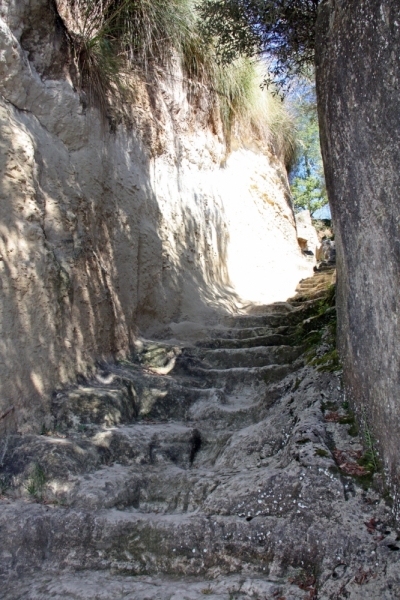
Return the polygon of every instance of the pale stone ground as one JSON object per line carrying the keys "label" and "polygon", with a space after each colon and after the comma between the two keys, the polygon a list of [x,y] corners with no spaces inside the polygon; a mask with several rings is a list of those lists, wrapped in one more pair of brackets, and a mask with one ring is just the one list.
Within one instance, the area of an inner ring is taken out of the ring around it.
{"label": "pale stone ground", "polygon": [[[295,300],[291,303],[276,303],[241,316],[224,318],[218,325],[203,328],[203,337],[195,343],[141,340],[133,360],[104,365],[93,378],[54,395],[47,435],[9,436],[3,459],[2,478],[9,477],[10,487],[0,502],[0,571],[2,596],[7,600],[28,599],[113,600],[117,598],[175,600],[210,598],[322,600],[374,598],[397,599],[400,595],[399,536],[390,507],[379,491],[380,475],[363,488],[359,480],[348,474],[349,467],[359,469],[355,458],[362,449],[360,436],[351,434],[351,424],[337,422],[348,416],[341,386],[341,372],[321,372],[303,362],[305,349],[294,337],[298,323],[312,331],[317,300]],[[320,281],[332,276],[321,274],[301,285],[302,296],[319,297]]]}

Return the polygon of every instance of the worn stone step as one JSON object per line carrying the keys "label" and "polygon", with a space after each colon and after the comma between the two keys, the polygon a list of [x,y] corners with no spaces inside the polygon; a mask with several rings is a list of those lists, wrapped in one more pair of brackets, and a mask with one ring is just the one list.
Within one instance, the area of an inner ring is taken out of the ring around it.
{"label": "worn stone step", "polygon": [[257,304],[250,305],[247,309],[245,308],[246,313],[250,315],[265,314],[277,314],[288,313],[293,311],[293,307],[290,303],[286,302],[277,302],[267,305],[263,304],[255,305]]}
{"label": "worn stone step", "polygon": [[292,327],[306,318],[314,312],[319,301],[320,297],[312,298],[298,297],[296,296],[290,300],[293,309],[291,312],[283,313],[262,314],[252,315],[234,315],[223,318],[223,325],[227,328],[249,329],[267,327],[275,330],[274,333],[278,333],[277,328],[282,327]]}
{"label": "worn stone step", "polygon": [[326,289],[320,290],[313,290],[300,293],[298,296],[294,297],[291,301],[294,306],[300,306],[306,301],[314,300],[315,301],[320,300],[326,296]]}
{"label": "worn stone step", "polygon": [[281,579],[272,580],[261,574],[252,576],[242,574],[219,576],[206,579],[198,578],[183,580],[161,577],[118,575],[111,575],[104,571],[88,571],[55,575],[49,574],[44,579],[34,573],[30,577],[10,580],[2,586],[3,600],[13,600],[25,598],[32,600],[42,600],[49,598],[53,600],[130,600],[204,600],[205,596],[212,600],[254,600],[254,598],[274,598],[283,597],[293,600],[306,600],[309,596],[309,592],[301,589],[296,585]]}
{"label": "worn stone step", "polygon": [[220,398],[223,392],[194,386],[201,382],[190,379],[177,382],[176,378],[144,373],[140,368],[118,367],[110,367],[109,380],[108,384],[91,381],[58,393],[53,401],[54,427],[62,429],[96,425],[108,427],[132,422],[144,418],[168,419],[172,418],[181,419],[186,419],[188,410],[194,402],[211,397]]}
{"label": "worn stone step", "polygon": [[274,334],[270,333],[266,335],[261,335],[245,338],[220,338],[199,342],[195,345],[198,347],[203,348],[251,348],[259,346],[268,346],[291,345],[295,338],[294,334],[290,335]]}
{"label": "worn stone step", "polygon": [[[133,510],[142,513],[161,513],[165,514],[193,512],[199,509],[220,482],[221,478],[219,474],[197,469],[184,469],[174,465],[152,465],[150,469],[138,466],[132,467],[126,467],[117,464],[110,467],[106,467],[90,475],[80,478],[73,482],[71,489],[65,491],[62,503],[71,508],[94,511],[106,508],[116,508],[120,510]],[[51,502],[51,497],[47,495],[47,501]]]}
{"label": "worn stone step", "polygon": [[139,423],[129,426],[68,431],[68,436],[59,437],[55,431],[52,435],[34,436],[10,436],[4,458],[3,477],[12,478],[15,492],[27,494],[26,490],[30,481],[35,479],[35,465],[39,466],[47,483],[41,492],[57,500],[69,497],[80,475],[95,473],[100,474],[107,472],[107,466],[116,462],[123,466],[138,466],[177,465],[183,468],[190,468],[201,445],[201,434],[195,426],[175,422],[173,423]]}
{"label": "worn stone step", "polygon": [[241,348],[203,349],[191,350],[190,353],[196,355],[201,361],[203,367],[217,368],[222,369],[239,367],[243,368],[262,367],[269,365],[274,365],[289,364],[297,359],[305,349],[299,346],[292,346],[282,345],[280,346],[261,346]]}
{"label": "worn stone step", "polygon": [[[47,570],[63,565],[63,569],[112,569],[114,573],[142,575],[162,572],[166,575],[197,576],[212,574],[217,567],[220,573],[230,573],[234,564],[245,572],[261,573],[269,570],[272,564],[283,571],[288,564],[308,566],[322,565],[327,556],[334,559],[338,548],[346,548],[346,554],[357,553],[362,545],[367,549],[373,547],[366,527],[360,527],[364,516],[359,509],[354,513],[353,522],[342,522],[340,513],[341,503],[335,504],[326,497],[315,502],[313,509],[319,515],[318,519],[313,518],[306,498],[298,498],[299,482],[298,476],[291,484],[296,486],[297,497],[284,496],[289,486],[283,488],[281,497],[268,498],[269,503],[275,507],[273,515],[253,514],[256,508],[269,492],[260,481],[250,497],[226,497],[225,501],[235,503],[237,515],[223,514],[225,510],[222,504],[217,514],[162,514],[112,509],[89,511],[14,502],[12,507],[1,502],[0,527],[3,542],[0,551],[0,573],[43,568]],[[326,537],[326,528],[333,519],[335,527]]]}
{"label": "worn stone step", "polygon": [[277,327],[272,327],[268,326],[264,327],[236,328],[223,328],[209,329],[207,332],[207,337],[205,336],[203,340],[198,341],[195,345],[201,345],[202,341],[206,342],[210,339],[247,339],[255,337],[259,337],[277,334],[284,335],[292,333],[293,326],[286,325],[281,325]]}
{"label": "worn stone step", "polygon": [[191,366],[190,371],[205,380],[209,386],[222,387],[229,393],[236,386],[252,385],[257,388],[258,386],[275,383],[301,367],[305,362],[300,358],[291,364],[277,365],[273,364],[268,366],[245,368],[241,367],[222,369],[205,369],[199,366]]}
{"label": "worn stone step", "polygon": [[292,312],[288,313],[275,313],[259,315],[236,315],[228,316],[223,319],[223,325],[228,328],[237,328],[244,329],[264,327],[274,328],[284,325],[290,325],[293,323]]}

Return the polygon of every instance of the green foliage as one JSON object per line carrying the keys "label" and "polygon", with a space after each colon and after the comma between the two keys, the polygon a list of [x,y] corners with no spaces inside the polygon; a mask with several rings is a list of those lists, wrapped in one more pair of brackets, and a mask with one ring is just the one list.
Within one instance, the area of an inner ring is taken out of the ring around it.
{"label": "green foliage", "polygon": [[358,426],[356,421],[355,418],[353,422],[348,429],[348,434],[352,437],[354,437],[358,436],[359,432]]}
{"label": "green foliage", "polygon": [[291,189],[293,197],[294,205],[295,209],[300,210],[309,210],[311,214],[324,206],[328,203],[327,197],[325,189],[321,189],[321,182],[320,178],[308,172],[307,176],[305,178],[301,177],[295,177],[291,185]]}
{"label": "green foliage", "polygon": [[125,98],[129,88],[129,74],[132,70],[139,71],[146,77],[150,71],[154,76],[161,69],[174,76],[176,60],[180,61],[190,94],[206,88],[210,113],[218,109],[228,144],[233,136],[243,140],[249,133],[270,144],[288,165],[293,161],[295,147],[294,122],[286,106],[269,91],[261,89],[264,73],[257,61],[238,54],[229,64],[220,64],[217,59],[214,40],[205,36],[193,0],[88,0],[68,0],[67,4],[60,4],[59,10],[68,31],[73,53],[79,89],[84,90],[89,104],[96,104],[106,116],[109,98]]}
{"label": "green foliage", "polygon": [[349,404],[346,400],[341,406],[345,410],[347,414],[339,418],[338,421],[339,424],[345,424],[350,425],[347,431],[351,437],[356,437],[359,432],[356,418],[354,413],[350,409]]}
{"label": "green foliage", "polygon": [[372,435],[368,422],[364,407],[361,412],[362,412],[363,430],[363,435],[365,443],[366,443],[367,449],[362,458],[360,464],[365,467],[372,472],[375,472],[379,470],[379,462],[375,448],[375,441]]}
{"label": "green foliage", "polygon": [[[297,326],[295,334],[295,345],[302,344],[307,350],[305,356],[307,363],[313,366],[316,366],[318,371],[324,371],[331,372],[339,370],[341,366],[338,354],[336,348],[336,329],[337,321],[336,312],[334,308],[335,304],[336,285],[332,283],[327,289],[323,297],[314,305],[312,314]],[[322,340],[328,348],[321,356],[319,350]]]}
{"label": "green foliage", "polygon": [[295,115],[297,131],[297,153],[296,162],[291,174],[291,189],[296,211],[307,209],[312,214],[328,203],[320,145],[318,119],[314,84],[312,83],[313,75],[310,71],[310,79],[302,81],[298,86],[297,93],[291,95],[291,104]]}
{"label": "green foliage", "polygon": [[325,401],[321,401],[321,408],[322,412],[326,412],[328,410],[330,411],[337,410],[337,406],[335,402],[330,401],[324,402]]}
{"label": "green foliage", "polygon": [[43,494],[43,490],[46,482],[46,478],[45,473],[43,469],[39,464],[40,463],[35,463],[32,469],[31,474],[28,480],[26,487],[28,494],[37,499],[41,501]]}
{"label": "green foliage", "polygon": [[292,389],[293,392],[297,390],[300,386],[302,381],[302,379],[298,378],[296,378],[294,385]]}
{"label": "green foliage", "polygon": [[303,75],[314,62],[315,36],[315,26],[319,0],[204,0],[199,5],[203,29],[206,34],[217,41],[218,54],[222,62],[229,63],[240,55],[255,56],[268,56],[271,65],[270,72],[275,81],[285,83],[291,78]]}
{"label": "green foliage", "polygon": [[355,420],[355,417],[353,413],[349,411],[347,414],[339,418],[338,421],[339,424],[353,424]]}
{"label": "green foliage", "polygon": [[274,96],[268,91],[262,88],[263,72],[259,62],[243,57],[236,60],[230,65],[219,65],[215,61],[213,71],[210,78],[210,86],[216,93],[221,118],[226,136],[229,141],[233,134],[240,139],[251,136],[270,143],[276,154],[282,158],[286,165],[290,165],[293,160],[295,153],[294,121],[287,108],[278,97]]}
{"label": "green foliage", "polygon": [[[68,0],[67,4],[59,2],[59,11],[64,21],[71,43],[79,88],[85,91],[88,103],[97,105],[104,113],[107,108],[107,97],[112,96],[124,97],[126,90],[127,74],[132,67],[147,72],[156,63],[165,67],[171,61],[175,53],[188,55],[193,48],[194,38],[198,37],[196,30],[196,21],[191,0],[171,0],[167,2],[160,0]],[[203,52],[196,57],[186,56],[187,64],[191,60],[203,60]],[[199,39],[195,46],[201,47]]]}
{"label": "green foliage", "polygon": [[88,104],[96,104],[105,115],[107,107],[107,95],[122,92],[123,88],[121,76],[124,60],[115,37],[115,30],[118,13],[122,8],[112,0],[69,0],[68,4],[59,2],[59,11],[65,23],[72,50],[73,60],[78,89],[85,92]]}
{"label": "green foliage", "polygon": [[329,457],[329,453],[326,450],[318,448],[315,450],[315,454],[320,457]]}
{"label": "green foliage", "polygon": [[336,349],[332,349],[331,351],[327,352],[320,357],[316,357],[310,360],[309,364],[316,366],[318,371],[329,372],[333,372],[339,370],[341,367],[337,351]]}
{"label": "green foliage", "polygon": [[0,496],[4,495],[6,493],[10,486],[10,480],[8,476],[2,476],[4,477],[0,477]]}

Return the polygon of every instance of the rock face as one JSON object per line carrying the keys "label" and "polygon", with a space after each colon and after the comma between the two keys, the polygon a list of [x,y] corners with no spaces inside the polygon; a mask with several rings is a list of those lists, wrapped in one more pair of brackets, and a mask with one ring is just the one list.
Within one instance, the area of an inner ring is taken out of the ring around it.
{"label": "rock face", "polygon": [[335,226],[338,273],[338,317],[340,354],[343,360],[346,387],[359,414],[372,431],[381,452],[398,507],[400,498],[397,491],[400,480],[399,446],[400,430],[400,365],[399,361],[400,319],[399,289],[400,281],[400,148],[398,134],[400,123],[399,87],[400,83],[400,27],[398,3],[387,0],[356,0],[349,2],[327,0],[322,2],[318,28],[317,51],[317,87],[323,156],[330,202]]}
{"label": "rock face", "polygon": [[166,323],[213,320],[216,314],[234,312],[249,300],[263,303],[285,298],[293,293],[298,280],[310,270],[298,247],[285,169],[277,158],[268,151],[239,149],[227,157],[221,133],[210,130],[208,109],[188,103],[188,94],[179,78],[154,81],[153,87],[136,82],[137,98],[129,113],[129,125],[103,123],[97,111],[85,109],[72,85],[64,65],[69,48],[53,2],[46,0],[21,1],[0,0],[0,254],[1,290],[0,383],[0,428],[39,424],[48,408],[48,395],[57,384],[73,379],[78,371],[84,373],[98,358],[124,355],[134,343],[138,330],[155,329]]}
{"label": "rock face", "polygon": [[317,256],[320,244],[317,232],[312,223],[311,215],[308,210],[304,210],[296,215],[297,237],[300,246],[304,252],[312,253],[312,256]]}
{"label": "rock face", "polygon": [[[10,435],[1,455],[0,522],[0,587],[3,600],[54,598],[76,600],[128,598],[132,600],[197,600],[208,594],[214,600],[284,598],[289,600],[382,598],[394,600],[400,596],[399,545],[388,506],[368,484],[372,483],[357,460],[363,452],[359,437],[352,432],[352,416],[343,406],[340,372],[325,372],[305,363],[306,338],[298,330],[315,335],[318,325],[330,323],[335,314],[330,306],[321,314],[321,296],[335,277],[331,268],[301,283],[298,295],[287,303],[276,303],[245,315],[227,316],[213,326],[203,327],[199,342],[174,344],[164,340],[138,340],[135,355],[114,365],[103,365],[93,378],[61,391],[52,399],[52,422],[42,435]],[[316,352],[320,364],[325,353],[327,329]]]}

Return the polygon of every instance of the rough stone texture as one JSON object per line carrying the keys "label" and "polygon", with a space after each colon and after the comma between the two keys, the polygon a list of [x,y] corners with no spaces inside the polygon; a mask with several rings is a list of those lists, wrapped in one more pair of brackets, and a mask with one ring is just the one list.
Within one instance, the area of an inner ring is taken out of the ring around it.
{"label": "rough stone texture", "polygon": [[390,0],[325,0],[321,5],[317,36],[317,87],[322,146],[328,192],[336,234],[338,281],[337,297],[340,353],[343,361],[346,387],[360,416],[363,411],[379,447],[398,506],[400,475],[399,450],[400,428],[400,373],[399,366],[400,314],[399,295],[400,273],[400,148],[398,135],[400,124],[399,86],[400,82],[400,24],[398,3]]}
{"label": "rough stone texture", "polygon": [[44,419],[50,393],[57,384],[73,380],[77,372],[85,373],[97,359],[123,355],[133,345],[139,329],[160,328],[164,323],[199,322],[215,319],[215,314],[236,311],[249,301],[264,303],[287,297],[311,267],[299,252],[285,169],[276,157],[267,151],[239,149],[225,161],[226,150],[221,135],[210,130],[208,109],[190,105],[177,70],[174,80],[155,80],[153,87],[135,82],[137,96],[129,114],[130,128],[115,124],[113,133],[96,111],[85,110],[65,68],[69,58],[65,35],[52,0],[0,0],[0,283],[1,287],[0,386],[0,429],[29,428]]}
{"label": "rough stone texture", "polygon": [[299,244],[302,249],[307,251],[312,252],[315,257],[317,256],[320,245],[319,237],[312,223],[311,215],[308,210],[304,210],[296,215],[297,236]]}
{"label": "rough stone texture", "polygon": [[[333,281],[332,269],[300,283],[298,296],[289,304],[271,305],[258,314],[204,328],[202,343],[173,345],[160,340],[141,340],[134,356],[117,364],[104,364],[93,378],[59,392],[53,399],[51,427],[40,435],[10,435],[1,450],[0,498],[0,589],[3,600],[29,599],[110,600],[117,598],[170,600],[197,599],[207,595],[216,600],[249,599],[325,600],[379,598],[395,600],[400,596],[399,538],[389,507],[376,491],[380,476],[366,482],[349,475],[349,469],[361,470],[355,459],[363,452],[359,436],[350,435],[349,414],[344,407],[340,372],[322,372],[305,363],[304,356],[289,358],[284,370],[275,358],[290,341],[294,352],[296,326],[316,328],[310,316],[321,319],[319,300],[299,301],[304,290],[310,294]],[[237,366],[238,350],[245,357],[248,339],[257,339],[256,354],[249,353],[247,360],[256,359],[257,366]],[[222,348],[225,353],[224,364],[216,368],[211,356],[218,357]],[[322,352],[326,339],[316,352]]]}

